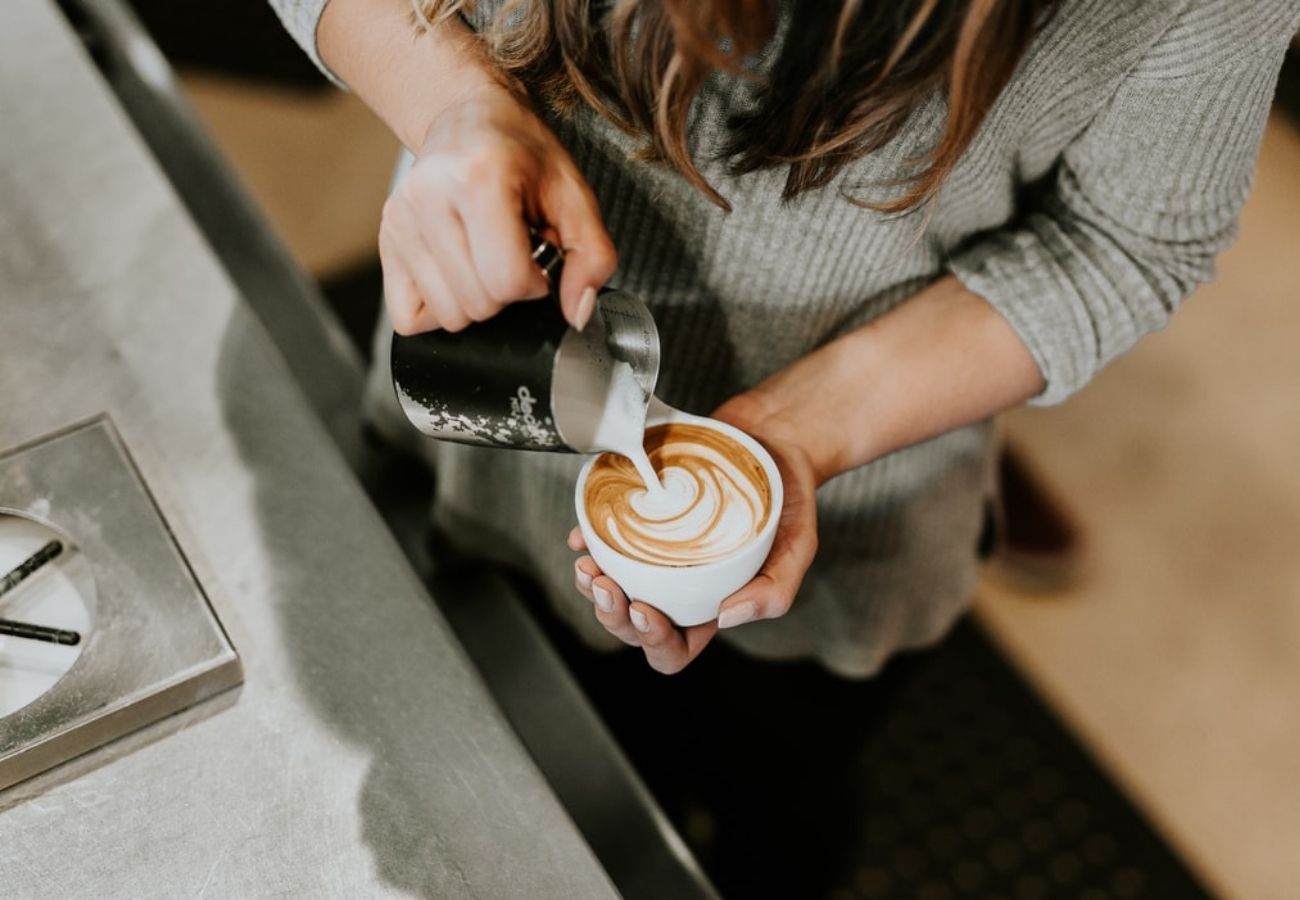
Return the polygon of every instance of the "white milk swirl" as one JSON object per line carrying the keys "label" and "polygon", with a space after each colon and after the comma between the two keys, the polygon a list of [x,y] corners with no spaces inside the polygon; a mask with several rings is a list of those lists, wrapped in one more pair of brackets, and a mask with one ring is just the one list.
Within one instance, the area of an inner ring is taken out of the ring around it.
{"label": "white milk swirl", "polygon": [[717,561],[732,555],[760,533],[771,508],[771,488],[761,463],[737,441],[715,429],[693,424],[675,423],[647,429],[644,446],[650,461],[663,486],[663,491],[650,491],[628,458],[610,453],[599,458],[588,475],[584,493],[585,508],[593,528],[605,543],[625,556],[658,565],[687,566]]}

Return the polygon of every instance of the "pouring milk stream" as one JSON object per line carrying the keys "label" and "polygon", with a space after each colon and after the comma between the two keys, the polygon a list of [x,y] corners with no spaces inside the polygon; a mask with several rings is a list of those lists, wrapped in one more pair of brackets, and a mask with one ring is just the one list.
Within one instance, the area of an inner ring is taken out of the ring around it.
{"label": "pouring milk stream", "polygon": [[[407,419],[421,432],[438,439],[514,449],[617,454],[629,460],[640,483],[620,482],[622,493],[617,503],[606,507],[612,531],[626,538],[625,552],[636,554],[639,546],[668,565],[691,565],[710,560],[747,540],[765,522],[767,501],[754,499],[764,493],[744,462],[753,458],[736,444],[731,448],[708,441],[686,441],[658,454],[663,463],[658,472],[645,448],[647,410],[672,411],[652,396],[658,375],[660,352],[658,333],[648,309],[638,298],[618,290],[601,290],[590,322],[581,333],[569,328],[556,302],[540,301],[512,303],[494,317],[455,333],[437,331],[411,336],[393,335],[390,355],[394,388]],[[554,285],[558,282],[559,252],[542,240],[533,255]]]}

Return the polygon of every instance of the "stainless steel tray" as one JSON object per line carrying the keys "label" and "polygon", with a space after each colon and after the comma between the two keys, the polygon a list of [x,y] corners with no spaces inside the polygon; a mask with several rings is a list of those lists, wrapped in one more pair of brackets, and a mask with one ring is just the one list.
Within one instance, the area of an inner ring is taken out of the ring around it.
{"label": "stainless steel tray", "polygon": [[0,512],[38,521],[66,537],[87,565],[94,584],[92,624],[76,661],[43,695],[0,719],[0,790],[242,683],[240,660],[119,436],[107,417],[100,417],[0,454]]}

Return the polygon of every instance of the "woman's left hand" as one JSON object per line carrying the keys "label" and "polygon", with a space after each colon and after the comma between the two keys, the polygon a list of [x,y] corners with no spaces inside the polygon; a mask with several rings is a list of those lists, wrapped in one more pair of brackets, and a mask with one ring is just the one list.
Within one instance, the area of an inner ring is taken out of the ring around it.
{"label": "woman's left hand", "polygon": [[[780,411],[770,412],[758,395],[752,392],[737,396],[714,412],[712,417],[736,426],[762,443],[777,464],[784,486],[784,504],[771,551],[755,578],[723,602],[718,621],[680,629],[662,613],[647,604],[627,597],[614,581],[602,573],[591,556],[583,556],[575,564],[575,585],[593,604],[594,615],[609,632],[629,645],[641,647],[651,668],[669,675],[680,671],[698,656],[720,628],[734,627],[754,620],[778,618],[789,610],[817,549],[815,489],[822,479],[816,470],[813,453],[801,444],[799,426]],[[577,552],[587,549],[579,529],[575,527],[568,537],[568,546]]]}
{"label": "woman's left hand", "polygon": [[[597,620],[620,639],[643,648],[652,667],[667,674],[679,671],[694,659],[719,629],[758,619],[779,617],[789,610],[817,547],[815,489],[830,477],[868,463],[894,451],[995,414],[1041,393],[1045,381],[1032,355],[1008,321],[985,300],[950,275],[937,280],[884,315],[825,344],[719,408],[713,416],[737,426],[764,444],[776,461],[784,481],[785,502],[773,549],[756,578],[723,602],[718,622],[679,630],[646,603],[628,602],[612,580],[601,574],[589,556],[577,561],[577,588],[596,603]],[[577,529],[569,536],[572,549],[585,550]]]}

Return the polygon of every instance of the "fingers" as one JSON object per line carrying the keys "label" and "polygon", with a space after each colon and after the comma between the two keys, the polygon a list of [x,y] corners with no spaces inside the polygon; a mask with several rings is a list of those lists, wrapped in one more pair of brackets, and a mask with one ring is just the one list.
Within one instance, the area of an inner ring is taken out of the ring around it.
{"label": "fingers", "polygon": [[556,177],[543,196],[543,213],[558,233],[565,259],[559,290],[561,306],[569,323],[581,331],[594,311],[596,290],[605,284],[614,273],[617,263],[617,254],[606,231],[593,193],[575,169],[571,172],[566,169]]}
{"label": "fingers", "polygon": [[483,321],[495,315],[508,301],[499,300],[490,293],[483,283],[478,272],[471,262],[471,252],[463,221],[458,214],[451,212],[443,218],[450,223],[442,234],[432,236],[425,230],[420,234],[427,258],[433,261],[456,309],[471,322]]}
{"label": "fingers", "polygon": [[[566,266],[558,290],[567,321],[581,329],[595,307],[595,291],[613,274],[616,259],[593,194],[572,159],[547,126],[512,91],[474,91],[443,112],[424,137],[413,166],[405,173],[385,207],[382,233],[390,270],[405,269],[404,278],[394,274],[393,324],[404,334],[438,326],[452,331],[495,314],[508,303],[546,295],[551,287],[533,261],[529,223],[551,235],[566,253]],[[410,281],[418,297],[411,297]]]}
{"label": "fingers", "polygon": [[[381,262],[396,276],[400,269],[414,288],[414,296],[399,287],[388,303],[390,316],[395,330],[400,334],[413,334],[438,328],[456,331],[467,326],[472,319],[459,305],[455,291],[448,284],[440,266],[420,233],[421,224],[402,196],[394,195],[385,204],[380,234]],[[448,233],[455,224],[449,215],[441,216],[444,233]],[[385,288],[391,290],[386,276]]]}
{"label": "fingers", "polygon": [[629,617],[649,665],[663,674],[677,674],[696,658],[717,632],[717,624],[712,622],[704,625],[679,629],[664,615],[656,609],[638,601],[634,601],[629,607]]}
{"label": "fingers", "polygon": [[583,556],[575,562],[575,588],[591,601],[595,618],[613,635],[628,645],[641,647],[650,666],[663,674],[677,674],[696,658],[717,632],[717,624],[713,623],[679,630],[662,612],[638,601],[628,602],[624,593],[615,582],[602,574],[590,556]]}
{"label": "fingers", "polygon": [[623,592],[613,580],[601,574],[593,579],[592,588],[592,596],[596,618],[610,633],[631,646],[638,646],[640,642],[637,630],[630,619],[628,602]]}
{"label": "fingers", "polygon": [[754,579],[722,603],[717,624],[719,628],[735,627],[754,620],[779,618],[790,610],[803,579],[816,554],[817,540],[815,524],[804,527],[784,526],[779,530],[767,560]]}
{"label": "fingers", "polygon": [[587,547],[586,542],[579,527],[575,526],[569,534],[566,540],[567,546],[572,550],[576,552],[581,552],[586,551]]}
{"label": "fingers", "polygon": [[584,556],[575,561],[575,588],[592,603],[595,616],[606,629],[629,645],[639,645],[635,629],[629,617],[628,605],[624,594],[615,582],[603,574],[590,556]]}
{"label": "fingers", "polygon": [[431,330],[439,326],[431,308],[427,307],[411,275],[395,250],[381,231],[380,256],[384,285],[384,299],[394,330],[401,335],[409,335]]}
{"label": "fingers", "polygon": [[[396,332],[408,335],[437,328],[458,332],[473,322],[487,320],[510,302],[547,295],[550,285],[531,257],[531,238],[518,200],[499,190],[448,209],[418,186],[400,188],[385,205],[381,234],[381,258],[394,273],[389,310]],[[577,329],[585,326],[594,310],[596,291],[615,271],[616,255],[589,190],[577,179],[568,184],[564,198],[556,201],[554,231],[566,254],[559,292],[566,320]]]}
{"label": "fingers", "polygon": [[[396,300],[389,306],[396,331],[407,334],[438,327],[454,332],[494,315],[510,302],[545,296],[551,287],[533,259],[529,220],[545,228],[566,254],[558,292],[567,322],[581,330],[594,311],[596,290],[613,275],[617,259],[592,192],[567,154],[556,143],[552,152],[541,153],[529,141],[503,140],[502,133],[470,130],[461,137],[464,147],[449,139],[422,148],[420,157],[386,202],[381,227],[381,247],[391,269],[404,268],[405,279],[394,276]],[[412,297],[404,281],[412,281],[417,297]]]}
{"label": "fingers", "polygon": [[593,559],[587,555],[575,561],[575,586],[578,591],[589,600],[593,600],[593,579],[601,574]]}
{"label": "fingers", "polygon": [[456,207],[464,225],[464,234],[468,243],[465,259],[471,262],[487,295],[498,308],[518,300],[545,297],[549,291],[549,283],[532,258],[532,241],[524,216],[521,197],[497,179],[475,190],[474,202],[462,202]]}
{"label": "fingers", "polygon": [[412,170],[385,203],[381,228],[381,254],[399,263],[414,284],[418,299],[403,295],[401,302],[389,305],[395,329],[404,334],[440,328],[454,332],[495,315],[504,305],[521,299],[545,295],[550,287],[531,257],[531,245],[520,199],[505,172],[494,178],[480,179],[472,191],[451,192],[441,166],[429,162]]}

